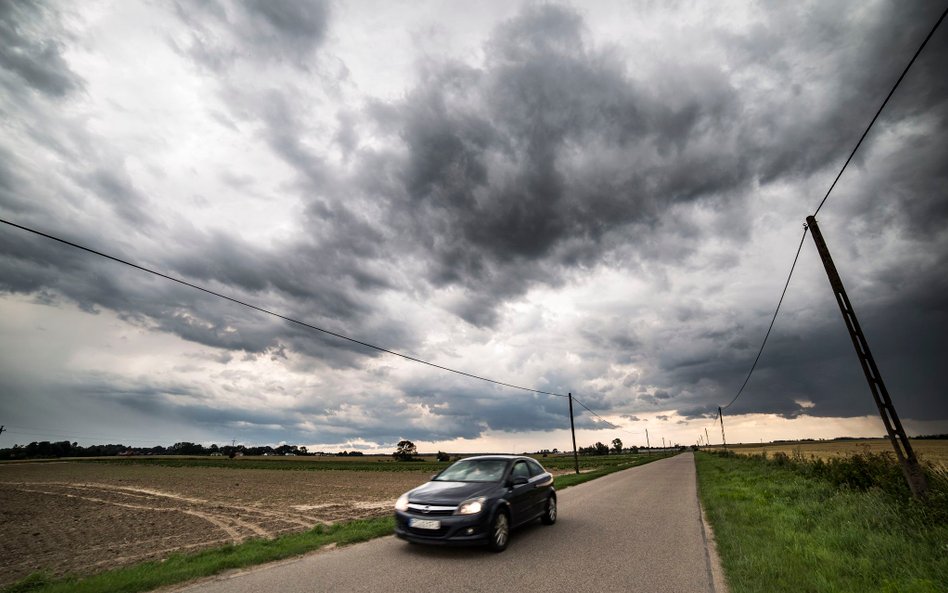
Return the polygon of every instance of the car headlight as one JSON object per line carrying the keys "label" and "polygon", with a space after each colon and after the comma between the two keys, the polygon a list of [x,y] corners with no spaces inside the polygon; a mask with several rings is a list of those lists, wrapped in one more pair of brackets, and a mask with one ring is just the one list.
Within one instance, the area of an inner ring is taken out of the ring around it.
{"label": "car headlight", "polygon": [[405,493],[398,498],[395,504],[395,510],[403,512],[407,511],[409,502],[408,493]]}
{"label": "car headlight", "polygon": [[485,496],[476,498],[469,499],[461,503],[458,507],[456,513],[462,515],[471,515],[479,513],[483,510],[485,500]]}

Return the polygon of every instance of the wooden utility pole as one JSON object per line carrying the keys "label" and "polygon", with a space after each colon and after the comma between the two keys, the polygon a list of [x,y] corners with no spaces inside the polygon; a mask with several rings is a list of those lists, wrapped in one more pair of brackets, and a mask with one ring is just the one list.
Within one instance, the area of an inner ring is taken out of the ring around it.
{"label": "wooden utility pole", "polygon": [[926,480],[898,416],[858,321],[856,315],[814,216],[809,216],[806,220],[808,227],[812,234],[851,339],[878,409],[908,485],[915,496],[923,496],[927,489]]}
{"label": "wooden utility pole", "polygon": [[722,439],[722,444],[724,449],[726,450],[726,442],[725,431],[723,421],[723,412],[721,407],[719,405],[719,417],[721,425]]}
{"label": "wooden utility pole", "polygon": [[573,451],[574,455],[575,473],[579,474],[578,456],[577,452],[576,443],[574,422],[573,413],[573,399],[570,392],[568,395],[569,399],[569,405],[570,419],[572,439]]}

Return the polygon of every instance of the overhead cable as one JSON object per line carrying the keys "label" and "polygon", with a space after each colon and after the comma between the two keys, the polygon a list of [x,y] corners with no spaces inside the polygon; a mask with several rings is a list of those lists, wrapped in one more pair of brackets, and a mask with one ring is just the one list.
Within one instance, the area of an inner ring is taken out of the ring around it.
{"label": "overhead cable", "polygon": [[[930,39],[948,14],[948,8],[946,8],[921,44],[880,106],[876,113],[863,133],[815,211],[813,217],[817,214],[823,206],[839,180],[890,99]],[[760,358],[774,324],[794,271],[807,231],[806,225],[804,225],[804,231],[786,282],[772,319],[759,351],[751,368],[740,389],[734,397],[727,405],[723,406],[722,410],[727,409],[739,398],[749,381]]]}
{"label": "overhead cable", "polygon": [[819,212],[850,162],[856,153],[865,138],[892,96],[926,45],[942,22],[948,14],[948,9],[947,7],[909,62],[881,105],[858,141],[824,197],[817,208],[813,215],[815,217]]}
{"label": "overhead cable", "polygon": [[721,409],[727,409],[739,398],[750,379],[760,359],[765,346],[773,328],[782,303],[785,296],[802,248],[808,229],[804,226],[804,230],[784,287],[767,331],[756,357],[743,383],[734,398],[726,405]]}
{"label": "overhead cable", "polygon": [[568,397],[568,395],[534,389],[492,379],[463,371],[440,365],[379,346],[301,321],[203,287],[134,263],[78,244],[4,219],[0,219],[2,223],[66,245],[131,267],[208,294],[281,319],[288,322],[381,352],[389,354],[417,363],[460,375],[514,389],[540,394],[558,397]]}

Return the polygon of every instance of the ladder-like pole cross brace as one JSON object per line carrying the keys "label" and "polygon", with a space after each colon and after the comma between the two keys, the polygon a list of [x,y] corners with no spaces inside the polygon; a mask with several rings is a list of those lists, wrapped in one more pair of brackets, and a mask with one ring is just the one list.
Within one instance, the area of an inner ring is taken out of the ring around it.
{"label": "ladder-like pole cross brace", "polygon": [[872,394],[909,487],[915,496],[923,496],[927,488],[927,484],[911,445],[900,421],[856,316],[814,216],[809,216],[806,220],[808,227],[812,234],[832,288]]}

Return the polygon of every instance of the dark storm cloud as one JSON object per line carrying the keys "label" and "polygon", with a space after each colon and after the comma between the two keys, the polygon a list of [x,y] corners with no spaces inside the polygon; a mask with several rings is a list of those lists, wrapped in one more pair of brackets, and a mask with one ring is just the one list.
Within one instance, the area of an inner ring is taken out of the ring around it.
{"label": "dark storm cloud", "polygon": [[11,2],[0,2],[0,67],[18,77],[30,87],[51,97],[58,98],[83,87],[82,79],[74,73],[63,58],[63,46],[57,36],[62,34],[57,15],[42,2]]}
{"label": "dark storm cloud", "polygon": [[[888,5],[859,22],[812,23],[812,18],[831,17],[822,10],[805,17],[797,6],[779,8],[773,18],[731,42],[728,57],[737,71],[760,74],[772,90],[736,89],[724,64],[661,52],[652,71],[630,73],[616,54],[587,40],[582,18],[570,8],[537,4],[498,28],[487,44],[484,67],[442,62],[427,63],[419,82],[403,102],[371,108],[380,128],[398,137],[406,151],[395,167],[380,166],[375,156],[368,160],[362,183],[397,198],[391,222],[406,229],[428,255],[428,278],[435,286],[460,286],[467,296],[453,311],[475,325],[492,325],[497,319],[495,307],[537,285],[557,285],[568,270],[595,264],[620,247],[624,254],[672,262],[695,249],[701,238],[716,230],[666,220],[662,232],[680,236],[676,250],[648,251],[658,220],[677,204],[694,202],[737,215],[745,194],[755,183],[793,181],[820,171],[843,158],[885,92],[883,88],[895,77],[929,23],[915,12]],[[923,109],[934,109],[939,120],[945,97],[943,82],[919,86],[916,108],[894,108],[887,120],[890,125]],[[825,61],[811,78],[793,64],[794,51]],[[924,80],[943,79],[934,72],[943,51],[935,47],[916,76]],[[926,172],[934,172],[931,190],[944,174],[942,148]],[[855,38],[860,42],[839,49],[832,39]],[[915,203],[932,203],[917,192]],[[734,265],[734,258],[724,257],[721,266]]]}
{"label": "dark storm cloud", "polygon": [[[382,128],[396,131],[407,150],[396,187],[390,186],[390,195],[400,196],[394,220],[408,228],[430,254],[428,278],[436,285],[460,285],[469,297],[455,312],[476,325],[492,325],[495,306],[537,284],[558,285],[566,269],[593,264],[614,246],[614,233],[636,223],[649,225],[673,204],[702,199],[723,199],[722,191],[738,189],[749,181],[739,156],[708,144],[707,139],[719,134],[729,142],[731,125],[739,114],[739,100],[721,69],[669,65],[663,75],[670,81],[688,81],[670,102],[629,77],[617,56],[585,42],[582,19],[570,9],[547,5],[528,8],[521,15],[498,28],[486,46],[487,60],[482,70],[458,64],[430,63],[422,80],[402,104],[374,108]],[[379,185],[371,176],[380,168],[373,162],[367,184]]]}
{"label": "dark storm cloud", "polygon": [[200,2],[185,2],[177,4],[177,14],[191,29],[191,42],[188,52],[196,60],[212,70],[230,67],[238,59],[264,60],[273,62],[280,61],[291,63],[304,70],[308,69],[313,53],[325,39],[329,17],[329,3],[321,0],[255,0],[244,2],[219,2],[215,0],[204,0]]}
{"label": "dark storm cloud", "polygon": [[125,223],[141,227],[151,222],[150,216],[146,213],[147,199],[133,185],[124,168],[119,167],[112,170],[100,168],[92,172],[85,181],[86,185],[94,194],[98,198],[110,204],[116,213]]}
{"label": "dark storm cloud", "polygon": [[[533,5],[499,26],[484,44],[485,62],[471,65],[427,57],[403,100],[340,108],[335,132],[314,126],[309,116],[323,108],[297,88],[268,88],[229,75],[245,66],[255,72],[289,62],[297,75],[313,73],[312,60],[328,36],[328,3],[180,3],[177,12],[189,27],[183,52],[217,77],[233,131],[246,126],[296,175],[289,188],[302,203],[304,233],[261,248],[230,234],[198,231],[184,224],[148,229],[152,247],[129,229],[148,222],[148,197],[138,190],[118,158],[30,135],[75,168],[68,206],[81,209],[80,189],[93,194],[121,219],[113,237],[103,222],[102,243],[69,236],[92,247],[131,246],[129,258],[316,325],[409,353],[425,344],[424,332],[379,303],[388,291],[422,300],[441,288],[461,295],[440,305],[475,326],[493,327],[505,305],[534,288],[559,286],[602,264],[657,278],[701,248],[704,240],[728,233],[732,248],[693,273],[726,275],[739,264],[752,221],[746,213],[761,186],[826,185],[924,33],[935,5],[883,5],[843,20],[836,4],[769,6],[758,25],[737,36],[707,32],[707,44],[726,47],[724,61],[660,46],[650,66],[632,70],[617,51],[591,37],[579,12],[559,5]],[[90,311],[109,308],[134,323],[212,347],[293,361],[299,367],[354,368],[376,353],[170,284],[8,229],[0,234],[0,290],[54,301],[65,298]],[[701,281],[702,293],[660,309],[662,330],[615,315],[592,320],[568,340],[579,345],[589,369],[635,363],[637,373],[616,372],[614,389],[588,389],[581,399],[599,413],[676,411],[686,417],[708,417],[736,393],[764,333],[754,311],[719,312],[710,305],[726,284]],[[487,431],[564,429],[564,400],[485,390],[428,376],[396,386],[407,402],[426,406],[429,424],[404,406],[379,399],[369,417],[353,420],[335,403],[263,413],[218,407],[193,390],[151,385],[137,390],[106,382],[89,392],[141,412],[213,425],[280,425],[253,433],[266,440],[296,434],[298,420],[312,416],[326,434],[381,443],[481,436]],[[944,34],[934,39],[837,190],[862,192],[860,199],[830,204],[823,214],[850,221],[835,230],[845,252],[862,233],[886,232],[919,238],[913,249],[939,251],[948,214],[945,134],[948,84],[938,69],[948,54]],[[874,265],[863,271],[879,300],[859,309],[893,393],[905,394],[904,418],[948,417],[936,372],[948,344],[943,251],[922,265]],[[816,317],[778,328],[744,396],[728,412],[848,416],[872,413],[872,404],[831,299]],[[21,79],[46,96],[62,98],[83,85],[64,62],[62,45],[22,25],[46,18],[42,5],[0,4],[1,63],[8,79]],[[68,216],[27,197],[32,174],[20,154],[0,160],[1,206],[68,229]],[[561,392],[599,379],[594,371],[552,369],[538,388]],[[345,170],[327,162],[310,141],[315,133],[332,137],[348,158]],[[905,149],[865,170],[871,151],[884,148],[887,133],[912,140]],[[694,205],[728,224],[724,230],[679,215]],[[372,146],[360,146],[360,129],[379,132]],[[224,180],[234,188],[251,183],[237,171]],[[812,196],[800,196],[800,218],[816,205]],[[88,149],[96,138],[66,130]],[[598,424],[584,412],[577,426],[594,429]],[[456,365],[481,374],[475,360]]]}
{"label": "dark storm cloud", "polygon": [[[101,146],[94,134],[72,122],[60,120],[61,128],[45,139],[28,130],[35,140],[73,166],[65,172],[61,188],[51,184],[38,194],[32,162],[14,154],[0,165],[0,187],[4,205],[29,215],[20,221],[55,233],[69,224],[50,222],[63,214],[23,197],[57,191],[75,207],[84,209],[94,201],[105,203],[122,222],[104,227],[96,239],[60,233],[77,242],[213,288],[333,331],[371,337],[384,346],[410,350],[418,340],[397,321],[388,320],[369,303],[375,293],[393,287],[388,266],[379,255],[385,249],[380,230],[342,203],[324,199],[310,204],[312,237],[289,238],[273,249],[254,247],[233,235],[199,231],[183,220],[156,227],[148,214],[149,198],[137,189],[122,160]],[[83,310],[111,309],[130,320],[210,346],[262,355],[288,347],[335,367],[349,367],[375,351],[250,311],[78,252],[9,229],[0,238],[3,246],[1,290],[14,293],[43,292],[45,299],[75,301]],[[301,61],[323,42],[329,12],[324,3],[206,3],[179,6],[179,13],[194,19],[196,35],[208,27],[216,27],[209,39],[222,40],[224,53],[233,51],[233,60],[284,59],[291,54]],[[238,96],[237,116],[262,122],[265,142],[298,173],[302,188],[319,187],[328,178],[319,158],[304,147],[301,97],[275,90],[261,95]],[[55,114],[38,105],[19,115],[20,121],[44,120]],[[246,179],[231,174],[227,183],[246,184]],[[160,248],[152,251],[147,245],[160,236]]]}
{"label": "dark storm cloud", "polygon": [[[569,410],[566,398],[535,394],[480,385],[463,380],[453,380],[433,377],[425,380],[413,380],[399,386],[407,401],[423,405],[436,420],[435,425],[445,429],[428,428],[437,439],[468,438],[478,438],[488,430],[509,432],[561,430],[569,427]],[[600,426],[592,416],[583,413],[577,405],[575,427],[587,429]],[[451,430],[458,432],[452,436]]]}

